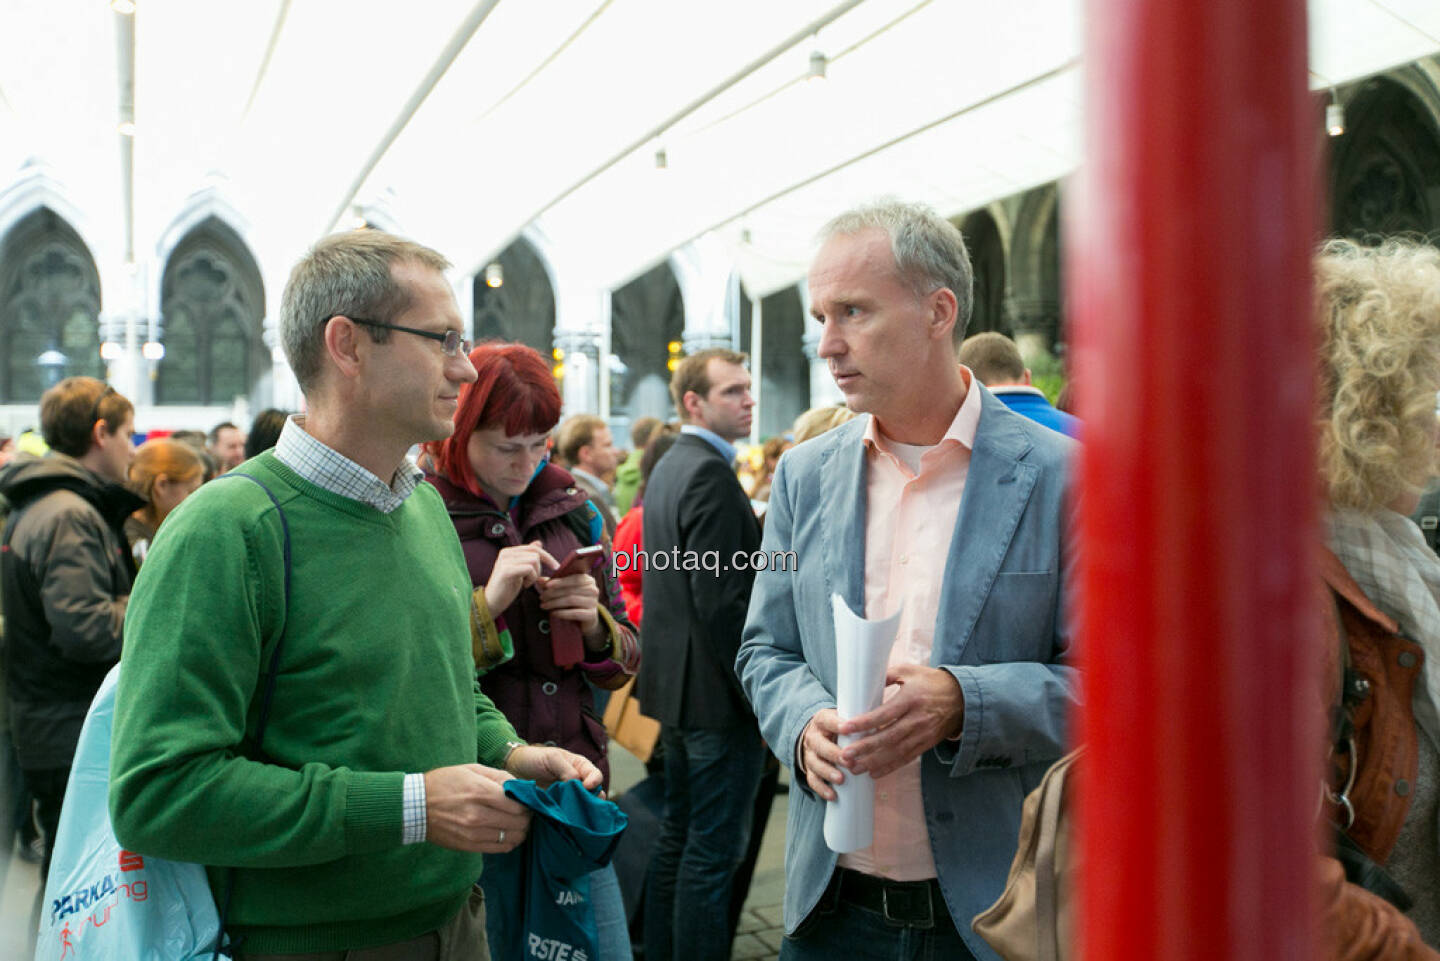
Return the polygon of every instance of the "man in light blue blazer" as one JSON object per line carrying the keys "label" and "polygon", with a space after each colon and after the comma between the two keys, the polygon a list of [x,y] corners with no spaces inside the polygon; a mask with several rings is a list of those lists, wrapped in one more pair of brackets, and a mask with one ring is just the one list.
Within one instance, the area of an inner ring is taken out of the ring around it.
{"label": "man in light blue blazer", "polygon": [[[809,277],[812,316],[824,327],[819,348],[846,399],[862,416],[785,454],[774,478],[762,550],[794,553],[798,567],[758,573],[736,666],[768,745],[797,774],[788,812],[783,960],[849,956],[997,958],[970,929],[970,919],[998,897],[1014,854],[1024,796],[1067,748],[1067,722],[1078,696],[1066,610],[1073,554],[1065,513],[1073,442],[1009,410],[956,361],[953,332],[969,320],[972,276],[963,240],[956,228],[924,207],[887,203],[848,212],[828,224]],[[843,722],[835,711],[836,661],[831,593],[869,619],[901,612],[881,707]],[[823,840],[824,815],[837,783],[858,772],[875,778],[874,844],[838,857]],[[843,750],[838,736],[857,735]]]}

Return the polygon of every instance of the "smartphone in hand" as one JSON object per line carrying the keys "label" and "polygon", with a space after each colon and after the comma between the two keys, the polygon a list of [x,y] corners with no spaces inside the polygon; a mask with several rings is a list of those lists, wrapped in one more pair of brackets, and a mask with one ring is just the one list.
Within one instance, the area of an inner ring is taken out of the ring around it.
{"label": "smartphone in hand", "polygon": [[563,577],[581,573],[587,573],[591,570],[603,551],[603,545],[597,544],[589,546],[578,548],[570,552],[560,563],[556,570],[547,576],[552,578]]}

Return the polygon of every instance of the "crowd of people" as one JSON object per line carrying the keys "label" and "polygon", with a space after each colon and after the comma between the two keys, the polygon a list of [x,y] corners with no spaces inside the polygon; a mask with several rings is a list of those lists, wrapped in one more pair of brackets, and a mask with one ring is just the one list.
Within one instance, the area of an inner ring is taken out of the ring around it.
{"label": "crowd of people", "polygon": [[[0,825],[13,832],[36,812],[47,872],[75,743],[92,695],[119,662],[108,814],[126,851],[206,865],[237,959],[483,959],[512,919],[484,906],[510,902],[482,862],[525,844],[535,822],[506,783],[573,781],[602,798],[610,787],[605,702],[618,690],[660,725],[651,769],[664,785],[635,927],[613,865],[589,871],[586,890],[600,961],[725,961],[780,765],[791,769],[782,957],[1000,957],[969,925],[999,895],[1016,852],[1024,798],[1072,743],[1079,691],[1074,634],[1074,465],[1083,425],[1037,390],[1017,345],[995,332],[956,342],[971,316],[973,276],[961,233],[926,208],[886,202],[846,212],[826,225],[808,280],[819,349],[845,402],[809,410],[737,472],[738,443],[752,436],[754,404],[746,355],[715,347],[681,358],[669,384],[676,421],[638,418],[623,452],[603,419],[583,411],[567,417],[547,359],[519,343],[468,343],[440,253],[373,229],[336,234],[318,243],[292,271],[280,308],[281,343],[306,399],[304,415],[264,411],[247,433],[227,422],[201,437],[153,435],[135,451],[131,402],[95,378],[67,378],[43,395],[38,418],[48,453],[0,454],[0,493],[7,499],[3,557],[6,804]],[[1440,958],[1440,908],[1440,559],[1409,516],[1440,469],[1440,251],[1409,240],[1370,246],[1335,241],[1316,256],[1321,383],[1317,438],[1325,497],[1326,630],[1311,641],[1328,683],[1317,700],[1331,723],[1317,879],[1330,958]],[[836,709],[838,604],[867,619],[899,618],[879,707],[845,718]],[[873,841],[858,851],[832,851],[822,825],[839,786],[860,773],[874,779]],[[792,555],[793,568],[616,563],[616,557],[695,556]]]}

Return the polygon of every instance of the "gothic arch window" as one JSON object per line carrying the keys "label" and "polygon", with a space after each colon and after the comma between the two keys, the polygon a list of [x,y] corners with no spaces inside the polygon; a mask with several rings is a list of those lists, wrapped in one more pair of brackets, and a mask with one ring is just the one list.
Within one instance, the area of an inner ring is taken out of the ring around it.
{"label": "gothic arch window", "polygon": [[1004,312],[1004,298],[1006,286],[1005,253],[995,221],[988,212],[981,210],[968,215],[960,226],[969,252],[974,274],[974,294],[972,314],[967,329],[954,332],[957,342],[966,336],[984,331],[997,331],[1010,334],[1009,324]]}
{"label": "gothic arch window", "polygon": [[475,340],[480,341],[495,339],[520,342],[535,349],[548,358],[552,348],[556,314],[555,297],[544,265],[529,243],[522,238],[509,245],[497,259],[503,271],[503,284],[494,288],[488,286],[484,272],[476,276],[473,290]]}
{"label": "gothic arch window", "polygon": [[1429,234],[1433,239],[1440,228],[1440,132],[1435,118],[1417,96],[1400,84],[1382,77],[1363,82],[1346,104],[1347,133],[1332,140],[1332,233],[1361,240],[1396,233]]}
{"label": "gothic arch window", "polygon": [[1062,279],[1059,230],[1060,200],[1057,184],[1053,183],[1028,191],[1021,196],[1009,247],[1009,287],[1006,316],[1015,336],[1030,334],[1042,337],[1049,350],[1055,350],[1064,340],[1064,296]]}
{"label": "gothic arch window", "polygon": [[757,411],[760,427],[759,434],[763,438],[788,431],[796,417],[810,406],[809,362],[805,354],[803,344],[806,316],[797,285],[791,285],[762,299],[761,303],[762,331],[761,371],[757,375],[761,380],[761,409]]}
{"label": "gothic arch window", "polygon": [[682,341],[685,323],[682,294],[673,272],[667,260],[612,293],[611,377],[611,414],[616,417],[636,417],[648,415],[669,419],[674,416],[668,393],[669,375],[669,343]]}
{"label": "gothic arch window", "polygon": [[44,390],[66,376],[85,375],[105,378],[105,367],[99,353],[100,288],[97,269],[86,246],[75,231],[52,210],[41,208],[17,223],[0,245],[0,403],[27,403],[37,401]]}
{"label": "gothic arch window", "polygon": [[254,396],[257,383],[270,364],[262,333],[264,310],[263,288],[257,267],[237,235],[213,217],[197,227],[174,249],[166,265],[162,288],[162,337],[166,350],[157,374],[156,399],[159,404],[229,404],[238,396]]}
{"label": "gothic arch window", "polygon": [[1040,250],[1041,288],[1048,304],[1053,304],[1054,338],[1059,343],[1064,343],[1067,339],[1064,310],[1064,291],[1059,231],[1059,210],[1053,206],[1046,225]]}

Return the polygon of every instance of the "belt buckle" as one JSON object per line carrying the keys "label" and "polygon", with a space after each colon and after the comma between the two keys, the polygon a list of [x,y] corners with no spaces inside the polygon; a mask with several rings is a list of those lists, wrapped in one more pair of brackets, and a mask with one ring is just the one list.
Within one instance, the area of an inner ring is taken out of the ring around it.
{"label": "belt buckle", "polygon": [[882,914],[887,923],[923,929],[929,929],[934,927],[934,906],[929,886],[914,889],[914,893],[923,894],[925,906],[924,917],[920,916],[919,912],[912,911],[909,915],[900,917],[892,915],[890,905],[891,886],[887,884],[882,887]]}

